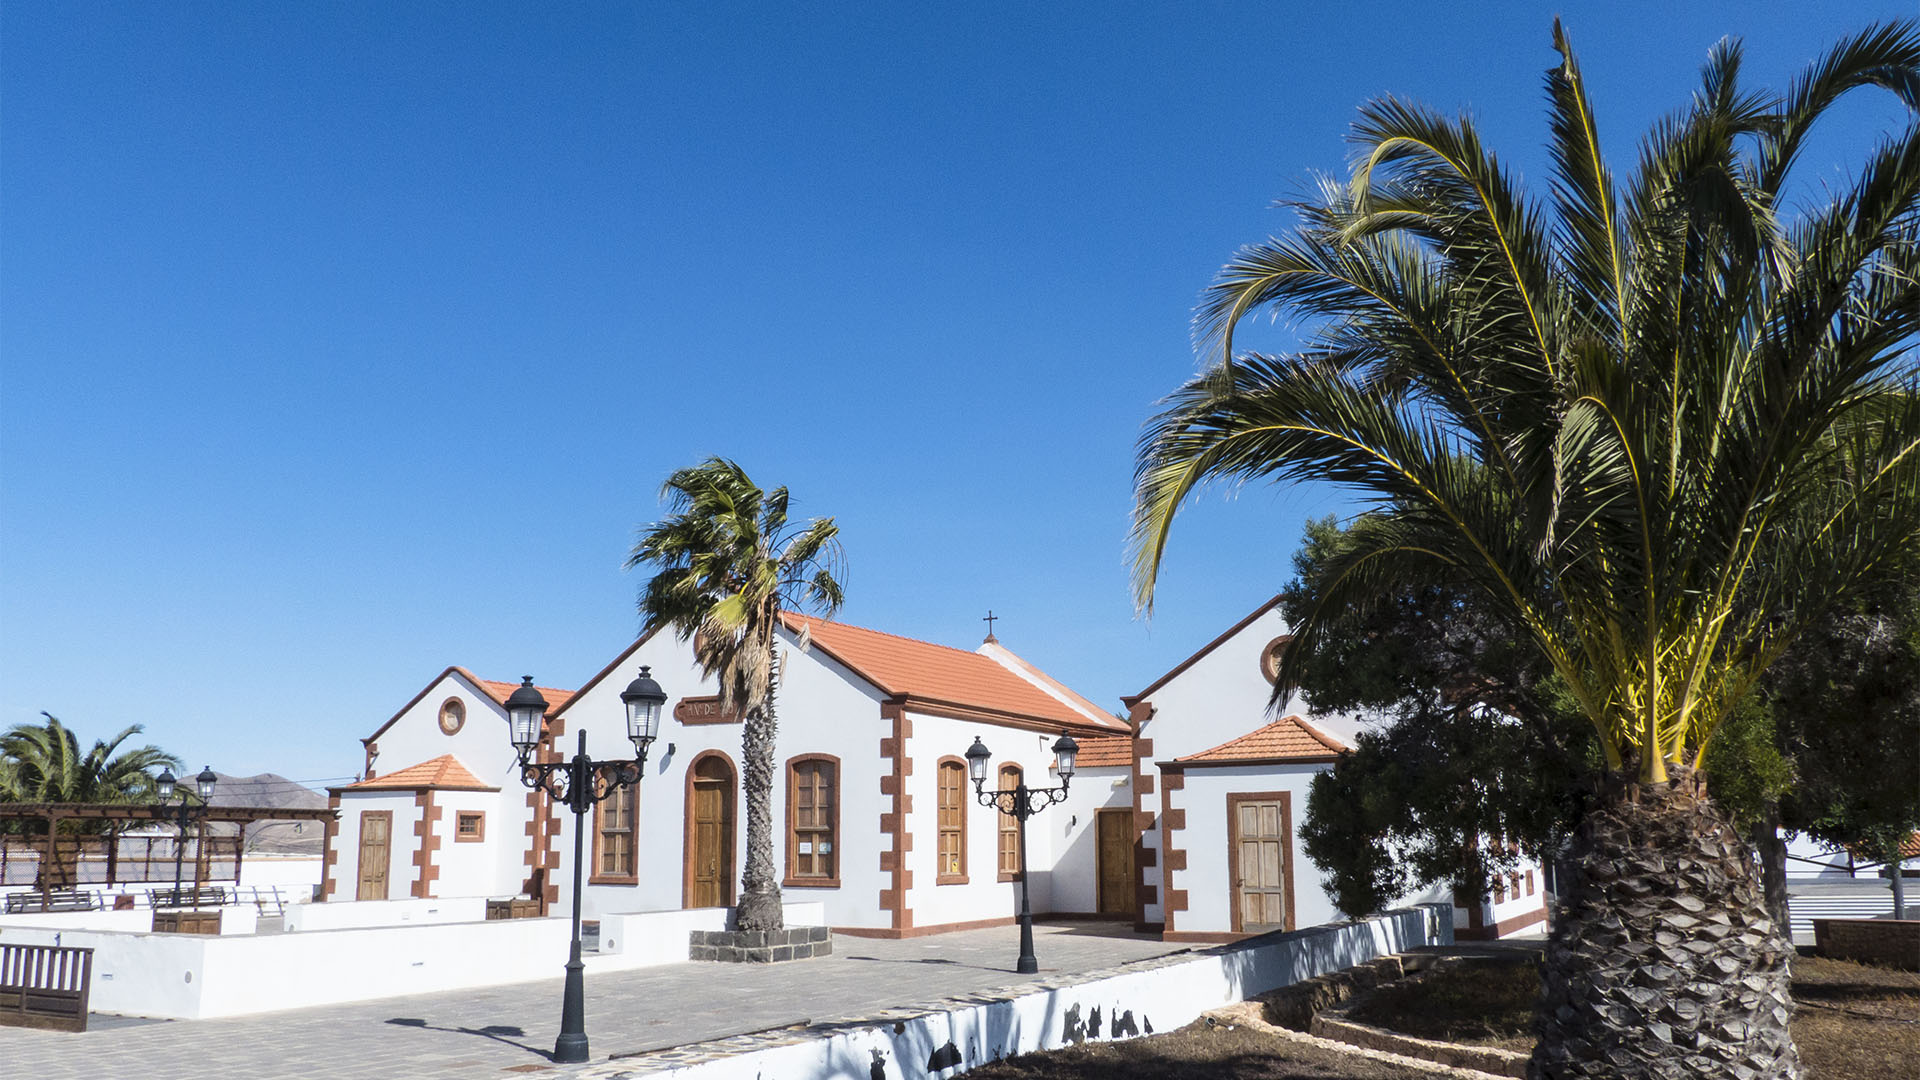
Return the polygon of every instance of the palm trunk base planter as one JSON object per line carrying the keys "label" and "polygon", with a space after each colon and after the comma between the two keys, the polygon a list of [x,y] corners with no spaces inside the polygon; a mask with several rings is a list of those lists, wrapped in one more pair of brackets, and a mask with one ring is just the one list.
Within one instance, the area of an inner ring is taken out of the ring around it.
{"label": "palm trunk base planter", "polygon": [[832,954],[831,930],[825,926],[802,926],[772,931],[691,931],[689,946],[689,959],[695,961],[762,963],[803,960]]}
{"label": "palm trunk base planter", "polygon": [[1527,1073],[1532,1080],[1667,1078],[1798,1080],[1803,1074],[1789,1031],[1791,942],[1772,917],[1751,850],[1690,769],[1674,768],[1670,783],[1646,786],[1617,774],[1580,828],[1571,857],[1572,877],[1542,963],[1542,998],[1535,1018],[1539,1040]]}
{"label": "palm trunk base planter", "polygon": [[778,891],[745,892],[735,911],[734,923],[738,930],[764,932],[781,930],[784,926],[784,907],[782,897]]}

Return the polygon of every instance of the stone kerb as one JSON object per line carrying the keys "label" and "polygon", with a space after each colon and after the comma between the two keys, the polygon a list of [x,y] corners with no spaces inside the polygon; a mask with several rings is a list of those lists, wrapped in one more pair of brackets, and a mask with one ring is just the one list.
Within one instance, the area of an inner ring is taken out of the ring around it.
{"label": "stone kerb", "polygon": [[1175,1030],[1210,1010],[1313,976],[1426,945],[1452,944],[1451,910],[1445,905],[1420,905],[1361,921],[1272,934],[1212,949],[1176,953],[1110,969],[1059,976],[985,992],[899,1006],[879,1013],[817,1020],[807,1024],[627,1056],[582,1070],[577,1077],[610,1080],[672,1074],[676,1080],[750,1080],[757,1075],[809,1080],[854,1076],[903,1079],[954,1075],[1001,1058],[1089,1041],[1105,1041]]}

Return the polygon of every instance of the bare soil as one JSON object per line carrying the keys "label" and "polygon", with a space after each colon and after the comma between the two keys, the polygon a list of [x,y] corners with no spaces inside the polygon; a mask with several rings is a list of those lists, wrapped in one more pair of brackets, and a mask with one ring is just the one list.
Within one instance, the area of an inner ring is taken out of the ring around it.
{"label": "bare soil", "polygon": [[[1794,962],[1792,989],[1798,1008],[1791,1030],[1811,1080],[1854,1080],[1858,1078],[1920,1076],[1920,974],[1812,956],[1800,956]],[[1356,1021],[1426,1038],[1524,1051],[1531,1050],[1531,1010],[1539,988],[1532,964],[1466,964],[1381,988],[1348,1013]]]}
{"label": "bare soil", "polygon": [[966,1073],[981,1080],[1236,1080],[1433,1080],[1433,1074],[1287,1040],[1247,1028],[1222,1024],[1211,1028],[1200,1021],[1174,1032],[1118,1042],[1086,1044],[1053,1052],[1018,1056]]}
{"label": "bare soil", "polygon": [[[1430,1080],[1431,1074],[1292,1041],[1243,1027],[1200,1023],[1170,1033],[1121,1042],[1090,1044],[1045,1054],[1023,1055],[968,1073],[984,1080]],[[1920,1076],[1920,974],[1803,955],[1794,962],[1793,993],[1800,1006],[1792,1029],[1810,1080],[1853,1080]],[[1531,964],[1478,964],[1427,973],[1423,978],[1386,986],[1349,1014],[1352,1019],[1427,1038],[1524,1050],[1530,1049],[1531,1011],[1539,985]]]}

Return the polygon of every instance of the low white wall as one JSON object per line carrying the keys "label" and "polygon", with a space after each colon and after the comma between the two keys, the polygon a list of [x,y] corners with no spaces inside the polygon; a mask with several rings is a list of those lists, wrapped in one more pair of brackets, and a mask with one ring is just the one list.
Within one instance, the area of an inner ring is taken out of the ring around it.
{"label": "low white wall", "polygon": [[143,907],[126,911],[98,910],[71,912],[23,913],[0,915],[0,935],[15,929],[28,930],[107,930],[133,932],[151,930],[152,910]]}
{"label": "low white wall", "polygon": [[[99,1012],[186,1019],[220,1017],[560,977],[568,950],[570,919],[549,918],[330,929],[261,936],[200,936],[10,924],[0,927],[0,942],[59,945],[95,948],[91,1007]],[[724,929],[727,908],[601,916],[602,952],[584,957],[589,971],[623,970],[687,960],[690,929]],[[785,905],[789,925],[824,925],[824,905],[816,902]],[[371,904],[312,905],[300,913]],[[108,914],[152,916],[144,911]]]}
{"label": "low white wall", "polygon": [[[1424,945],[1451,943],[1451,912],[1445,904],[1394,911],[1359,923],[1320,927],[1223,946],[1175,964],[1156,965],[1011,999],[932,1013],[900,1024],[876,1024],[827,1037],[680,1067],[643,1072],[634,1061],[616,1062],[623,1076],[670,1075],[679,1080],[747,1080],[759,1076],[778,1076],[794,1080],[826,1080],[831,1077],[953,1075],[1009,1055],[1056,1049],[1073,1042],[1104,1041],[1178,1029],[1207,1011],[1318,975]],[[951,1046],[959,1057],[957,1065],[928,1068],[935,1053]]]}
{"label": "low white wall", "polygon": [[294,932],[484,921],[486,897],[458,897],[443,899],[414,899],[375,901],[333,902],[289,907],[285,916],[285,931]]}
{"label": "low white wall", "polygon": [[[58,912],[0,915],[0,934],[15,930],[92,930],[131,933],[151,932],[154,913],[151,908],[141,907],[131,910],[97,910],[81,912]],[[221,907],[221,935],[251,935],[257,930],[258,913],[251,904]]]}

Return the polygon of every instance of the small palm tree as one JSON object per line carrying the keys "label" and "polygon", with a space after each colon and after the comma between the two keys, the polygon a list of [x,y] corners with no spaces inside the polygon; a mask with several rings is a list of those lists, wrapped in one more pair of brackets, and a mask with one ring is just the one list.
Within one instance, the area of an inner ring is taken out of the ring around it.
{"label": "small palm tree", "polygon": [[693,642],[696,662],[718,682],[721,710],[743,713],[743,783],[747,819],[746,858],[736,924],[744,931],[782,929],[782,904],[774,866],[771,806],[779,665],[775,638],[783,609],[810,608],[830,619],[842,603],[842,555],[833,518],[817,518],[798,528],[789,527],[787,488],[762,491],[735,462],[716,457],[673,473],[661,489],[671,515],[644,529],[625,566],[657,568],[638,600],[645,633],[666,625]]}
{"label": "small palm tree", "polygon": [[181,768],[182,760],[151,745],[119,753],[121,745],[144,729],[132,724],[109,741],[98,741],[82,755],[76,735],[57,718],[44,711],[45,725],[17,724],[0,737],[0,802],[125,803],[149,801],[154,795],[153,773],[162,768]]}
{"label": "small palm tree", "polygon": [[[129,726],[109,741],[98,741],[83,755],[76,735],[49,712],[44,725],[16,724],[0,737],[0,802],[57,803],[137,803],[155,798],[154,770],[181,767],[182,760],[151,745],[119,753],[121,745],[144,729],[139,725]],[[36,885],[43,888],[70,887],[76,880],[81,850],[64,842],[57,843],[38,870]],[[99,819],[67,819],[59,822],[59,835],[96,835],[108,831],[113,823]],[[45,824],[29,821],[15,824],[23,833],[45,835]]]}
{"label": "small palm tree", "polygon": [[[1597,733],[1612,778],[1575,840],[1575,873],[1547,948],[1532,1077],[1799,1076],[1787,1025],[1789,942],[1769,914],[1746,841],[1706,793],[1704,759],[1722,725],[1802,630],[1913,554],[1920,541],[1920,126],[1910,123],[1873,148],[1853,183],[1796,212],[1782,195],[1810,130],[1835,99],[1860,86],[1885,86],[1920,114],[1920,25],[1877,26],[1840,43],[1777,96],[1742,89],[1737,41],[1715,47],[1693,103],[1649,132],[1624,186],[1613,180],[1574,53],[1556,22],[1559,65],[1549,72],[1553,200],[1531,200],[1480,141],[1471,123],[1391,98],[1361,109],[1353,177],[1294,204],[1302,222],[1294,233],[1243,249],[1214,284],[1197,321],[1203,339],[1221,346],[1217,364],[1176,392],[1139,447],[1134,537],[1139,601],[1147,605],[1174,515],[1206,480],[1331,480],[1370,496],[1380,520],[1339,560],[1283,663],[1283,687],[1312,650],[1323,613],[1374,602],[1437,568],[1525,629]],[[1293,356],[1236,355],[1234,327],[1262,308],[1303,322],[1305,346]]]}

